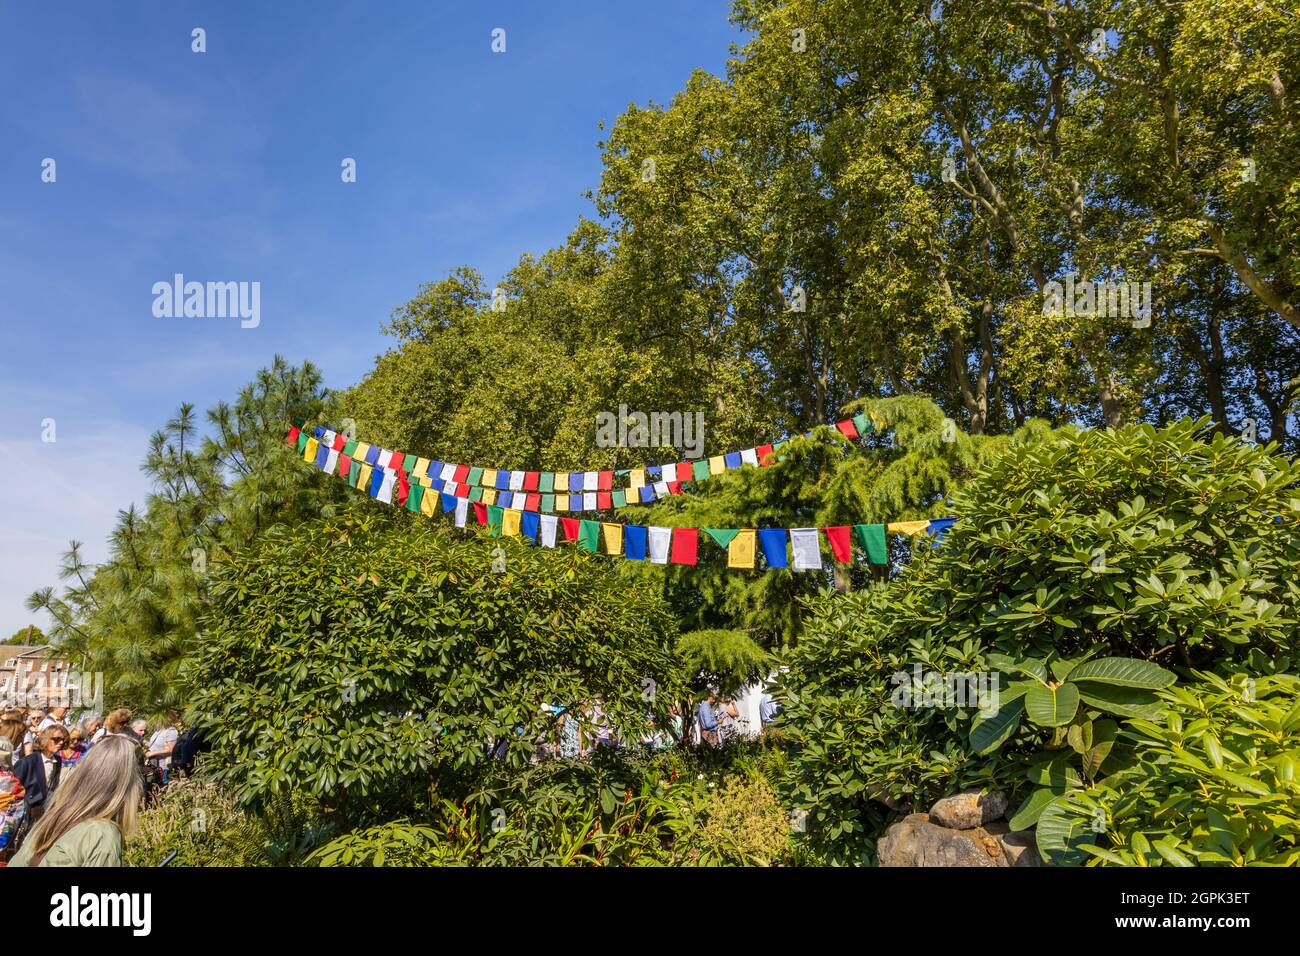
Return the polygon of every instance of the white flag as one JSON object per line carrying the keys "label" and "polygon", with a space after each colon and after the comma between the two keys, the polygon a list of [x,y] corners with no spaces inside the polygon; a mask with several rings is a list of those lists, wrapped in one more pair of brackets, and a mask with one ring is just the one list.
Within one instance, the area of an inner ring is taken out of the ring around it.
{"label": "white flag", "polygon": [[556,536],[558,521],[558,516],[550,514],[541,514],[540,519],[541,541],[542,546],[552,548],[556,547]]}
{"label": "white flag", "polygon": [[321,439],[321,444],[327,446],[331,446],[334,444],[337,433],[331,430],[326,430]]}
{"label": "white flag", "polygon": [[593,492],[597,490],[598,484],[598,472],[589,471],[584,473],[583,482],[583,490],[587,492]]}
{"label": "white flag", "polygon": [[650,562],[667,565],[671,540],[672,528],[651,526],[648,529],[648,539]]}
{"label": "white flag", "polygon": [[463,529],[466,525],[470,501],[466,498],[458,498],[456,502],[455,511],[455,526]]}
{"label": "white flag", "polygon": [[339,453],[337,450],[329,449],[327,460],[322,470],[331,474],[337,470]]}
{"label": "white flag", "polygon": [[388,469],[384,469],[384,476],[379,490],[377,495],[377,499],[386,503],[392,503],[393,488],[396,478],[396,473]]}
{"label": "white flag", "polygon": [[454,478],[456,467],[455,463],[445,463],[442,468],[440,476],[443,481],[452,481]]}
{"label": "white flag", "polygon": [[743,464],[758,466],[758,460],[757,453],[755,448],[750,448],[741,451],[741,459]]}
{"label": "white flag", "polygon": [[789,530],[793,554],[793,566],[795,570],[821,570],[823,565],[820,549],[819,532],[817,528],[798,528]]}
{"label": "white flag", "polygon": [[524,481],[525,473],[521,471],[511,471],[509,479],[509,490],[516,491],[522,490]]}
{"label": "white flag", "polygon": [[597,510],[597,495],[593,492],[588,492],[583,494],[583,511]]}
{"label": "white flag", "polygon": [[455,495],[458,487],[457,483],[453,481],[448,481],[441,490],[444,493],[451,495]]}
{"label": "white flag", "polygon": [[667,482],[662,480],[654,483],[654,488],[657,498],[667,497],[670,494]]}

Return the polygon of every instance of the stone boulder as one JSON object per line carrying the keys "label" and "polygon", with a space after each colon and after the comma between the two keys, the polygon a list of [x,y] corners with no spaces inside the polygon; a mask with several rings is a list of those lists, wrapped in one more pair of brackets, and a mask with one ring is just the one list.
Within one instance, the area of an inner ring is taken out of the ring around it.
{"label": "stone boulder", "polygon": [[997,792],[988,793],[972,790],[941,799],[930,808],[929,817],[934,823],[953,829],[964,830],[982,826],[1004,816],[1008,806],[1008,796]]}
{"label": "stone boulder", "polygon": [[891,825],[877,844],[878,865],[885,867],[988,867],[1037,866],[1044,865],[1039,858],[1032,834],[1025,831],[1010,833],[1004,820],[990,821],[988,825],[959,830],[933,823],[925,813],[914,813]]}

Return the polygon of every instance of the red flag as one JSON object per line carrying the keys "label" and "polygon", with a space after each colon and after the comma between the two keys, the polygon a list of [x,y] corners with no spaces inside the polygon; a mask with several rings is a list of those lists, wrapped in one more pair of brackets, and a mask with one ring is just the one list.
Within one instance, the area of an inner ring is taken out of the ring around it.
{"label": "red flag", "polygon": [[399,451],[393,451],[387,464],[392,470],[400,470],[404,462],[404,454]]}
{"label": "red flag", "polygon": [[843,563],[852,562],[851,542],[850,544],[851,528],[848,526],[838,526],[836,527],[827,527],[823,529],[831,548],[835,561]]}
{"label": "red flag", "polygon": [[860,437],[856,427],[851,420],[845,420],[836,423],[836,426],[845,437],[849,439],[856,439]]}
{"label": "red flag", "polygon": [[293,426],[290,430],[285,440],[285,444],[290,446],[295,445],[300,432],[299,427]]}
{"label": "red flag", "polygon": [[561,517],[560,521],[566,541],[572,542],[577,539],[580,525],[579,519],[565,517]]}
{"label": "red flag", "polygon": [[336,437],[333,444],[333,450],[341,452],[346,443],[345,436],[336,433]]}
{"label": "red flag", "polygon": [[528,493],[525,498],[525,510],[530,511],[540,511],[540,494],[534,493]]}
{"label": "red flag", "polygon": [[[601,471],[598,476],[598,491],[611,491],[613,486],[613,471]],[[603,505],[600,507],[607,507],[607,505]]]}
{"label": "red flag", "polygon": [[760,467],[766,464],[766,456],[770,455],[773,449],[772,444],[766,444],[757,446],[756,451]]}
{"label": "red flag", "polygon": [[697,561],[698,540],[699,528],[674,528],[672,534],[670,560],[675,564],[696,565]]}
{"label": "red flag", "polygon": [[[681,462],[676,465],[676,474],[677,482],[693,481],[693,464],[690,462]],[[678,492],[672,492],[675,494]]]}
{"label": "red flag", "polygon": [[338,475],[345,477],[349,475],[351,464],[351,457],[340,453],[339,460]]}
{"label": "red flag", "polygon": [[468,498],[472,488],[466,484],[459,484],[455,491],[455,497]]}
{"label": "red flag", "polygon": [[398,505],[405,505],[409,492],[409,482],[406,475],[401,469],[396,470],[397,499]]}
{"label": "red flag", "polygon": [[475,517],[479,525],[487,525],[487,505],[480,501],[475,501],[470,503],[473,505]]}
{"label": "red flag", "polygon": [[597,505],[598,509],[604,510],[612,508],[612,494],[607,491],[597,492]]}
{"label": "red flag", "polygon": [[676,495],[681,493],[680,482],[669,481],[667,485],[670,495]]}
{"label": "red flag", "polygon": [[536,491],[538,487],[539,477],[539,472],[530,471],[525,473],[523,484],[523,491]]}
{"label": "red flag", "polygon": [[452,481],[463,484],[468,476],[470,469],[468,465],[462,464],[456,465]]}

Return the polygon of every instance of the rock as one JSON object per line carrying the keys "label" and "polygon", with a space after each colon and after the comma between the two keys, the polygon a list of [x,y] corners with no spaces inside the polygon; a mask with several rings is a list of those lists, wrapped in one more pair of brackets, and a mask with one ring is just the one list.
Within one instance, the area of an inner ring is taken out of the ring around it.
{"label": "rock", "polygon": [[890,826],[877,843],[878,864],[883,867],[988,867],[1009,865],[1000,847],[997,857],[990,854],[986,839],[997,845],[999,839],[979,829],[962,831],[935,825],[929,821],[926,814],[915,813]]}
{"label": "rock", "polygon": [[975,828],[1001,818],[1007,810],[1008,798],[1002,793],[984,793],[972,790],[938,800],[930,809],[929,816],[934,822],[953,829],[964,830]]}
{"label": "rock", "polygon": [[1037,848],[1035,836],[1032,831],[1025,830],[1006,833],[999,837],[1003,851],[1011,866],[1016,867],[1042,867],[1050,865],[1042,860]]}

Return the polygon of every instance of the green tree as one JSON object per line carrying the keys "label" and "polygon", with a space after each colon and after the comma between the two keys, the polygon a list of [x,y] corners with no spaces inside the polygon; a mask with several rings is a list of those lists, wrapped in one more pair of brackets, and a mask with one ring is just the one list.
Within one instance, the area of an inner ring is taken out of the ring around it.
{"label": "green tree", "polygon": [[209,434],[202,434],[192,405],[182,405],[176,417],[152,436],[143,468],[154,484],[143,511],[133,505],[120,513],[109,542],[109,557],[94,568],[83,561],[80,542],[72,542],[59,574],[68,583],[60,595],[51,586],[31,594],[27,607],[47,611],[52,619],[51,640],[85,670],[104,672],[108,699],[154,715],[188,703],[181,673],[198,645],[198,617],[206,610],[208,574],[271,527],[312,517],[348,499],[341,483],[316,475],[282,447],[289,422],[320,417],[327,397],[318,372],[309,362],[294,368],[279,358],[242,389],[234,405],[222,402],[207,412]]}

